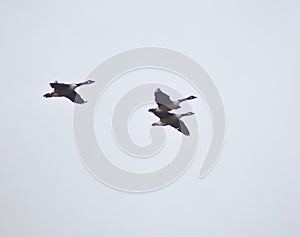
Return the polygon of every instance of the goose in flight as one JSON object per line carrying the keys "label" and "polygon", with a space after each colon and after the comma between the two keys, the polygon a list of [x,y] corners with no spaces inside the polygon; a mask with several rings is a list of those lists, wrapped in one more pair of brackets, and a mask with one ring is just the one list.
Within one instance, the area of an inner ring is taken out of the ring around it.
{"label": "goose in flight", "polygon": [[87,80],[87,81],[80,83],[74,83],[70,84],[58,83],[56,80],[54,83],[50,83],[50,85],[54,90],[53,92],[44,94],[43,96],[46,98],[53,97],[65,97],[72,101],[73,102],[79,104],[83,104],[87,102],[86,100],[85,102],[75,90],[77,87],[94,83],[95,82],[91,80]]}
{"label": "goose in flight", "polygon": [[179,119],[185,116],[190,116],[194,114],[193,112],[190,112],[182,114],[177,114],[166,112],[157,112],[156,109],[149,109],[148,112],[152,112],[153,113],[161,119],[157,122],[152,124],[152,126],[165,126],[169,125],[176,129],[178,131],[182,133],[187,136],[191,135],[190,134],[190,133],[184,122]]}
{"label": "goose in flight", "polygon": [[158,112],[166,112],[175,109],[181,108],[180,103],[185,102],[183,101],[191,100],[197,98],[197,97],[192,95],[188,97],[174,101],[171,100],[169,96],[163,92],[158,88],[155,92],[154,94],[155,96],[155,102],[156,102],[158,106],[155,110]]}

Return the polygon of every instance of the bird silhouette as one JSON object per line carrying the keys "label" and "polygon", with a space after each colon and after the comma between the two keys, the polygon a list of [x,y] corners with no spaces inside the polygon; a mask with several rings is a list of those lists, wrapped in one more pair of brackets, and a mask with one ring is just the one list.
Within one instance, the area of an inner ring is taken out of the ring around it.
{"label": "bird silhouette", "polygon": [[160,90],[160,88],[158,88],[155,92],[154,94],[155,98],[155,102],[157,103],[158,107],[154,109],[158,112],[166,112],[175,109],[181,108],[180,103],[185,102],[183,101],[191,100],[197,98],[197,97],[192,95],[188,97],[181,99],[173,101],[170,98],[170,96]]}
{"label": "bird silhouette", "polygon": [[54,89],[53,92],[44,94],[43,96],[46,98],[55,97],[65,97],[77,104],[83,104],[87,102],[88,101],[84,101],[81,97],[75,90],[77,87],[94,83],[95,82],[91,80],[87,80],[87,81],[80,83],[64,84],[66,83],[59,83],[56,81],[53,83],[48,84]]}

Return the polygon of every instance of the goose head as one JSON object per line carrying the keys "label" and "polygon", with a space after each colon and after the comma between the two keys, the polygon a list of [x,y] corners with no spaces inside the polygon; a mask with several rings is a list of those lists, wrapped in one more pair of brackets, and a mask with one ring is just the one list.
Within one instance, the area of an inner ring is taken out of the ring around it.
{"label": "goose head", "polygon": [[87,84],[91,84],[95,82],[96,81],[91,80],[87,80],[86,83]]}
{"label": "goose head", "polygon": [[197,97],[192,95],[186,98],[190,100],[192,99],[196,99]]}

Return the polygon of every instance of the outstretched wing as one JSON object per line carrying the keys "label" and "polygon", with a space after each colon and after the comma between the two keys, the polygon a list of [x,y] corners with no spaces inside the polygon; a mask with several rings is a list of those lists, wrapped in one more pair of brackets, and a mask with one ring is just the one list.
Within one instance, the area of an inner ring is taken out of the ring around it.
{"label": "outstretched wing", "polygon": [[59,83],[56,81],[53,83],[48,84],[53,88],[57,90],[64,89],[68,87],[69,85],[70,84]]}
{"label": "outstretched wing", "polygon": [[81,98],[79,94],[74,91],[73,92],[65,96],[65,97],[69,99],[73,102],[78,104],[82,104],[87,102],[85,101]]}
{"label": "outstretched wing", "polygon": [[177,119],[174,123],[170,124],[173,127],[180,132],[187,136],[191,135],[190,134],[189,130],[188,129],[184,123],[183,121],[182,123],[182,121],[178,119],[178,121]]}
{"label": "outstretched wing", "polygon": [[154,94],[155,96],[155,100],[159,107],[160,106],[166,106],[172,104],[172,101],[170,99],[169,95],[168,95],[164,93],[158,88],[155,92]]}

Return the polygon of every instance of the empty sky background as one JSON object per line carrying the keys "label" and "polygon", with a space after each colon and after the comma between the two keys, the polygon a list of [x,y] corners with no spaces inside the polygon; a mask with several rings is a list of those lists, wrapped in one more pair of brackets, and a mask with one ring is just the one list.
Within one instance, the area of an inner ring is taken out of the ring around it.
{"label": "empty sky background", "polygon": [[[300,231],[299,222],[300,203],[299,176],[300,172],[299,149],[299,103],[300,5],[298,1],[219,1],[130,1],[15,1],[1,0],[0,5],[1,114],[0,119],[0,235],[5,237],[30,236],[60,237],[99,236],[140,236],[186,236],[229,237],[252,236],[298,236]],[[197,178],[201,161],[197,159],[185,174],[176,182],[160,191],[138,195],[120,192],[109,188],[99,182],[85,169],[76,152],[73,136],[72,120],[74,105],[67,100],[59,99],[46,100],[41,96],[51,88],[47,84],[56,79],[63,82],[82,81],[97,64],[121,51],[144,46],[156,46],[170,48],[186,54],[199,62],[212,78],[223,100],[226,112],[226,141],[220,161],[207,178],[201,180]]]}

